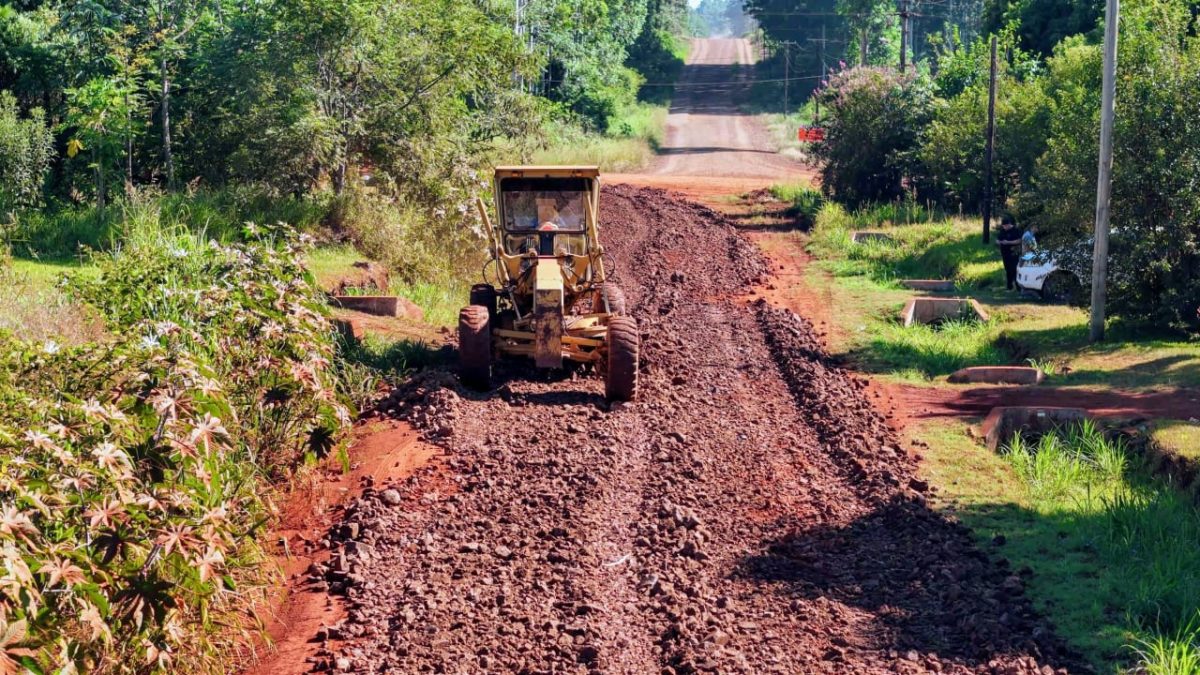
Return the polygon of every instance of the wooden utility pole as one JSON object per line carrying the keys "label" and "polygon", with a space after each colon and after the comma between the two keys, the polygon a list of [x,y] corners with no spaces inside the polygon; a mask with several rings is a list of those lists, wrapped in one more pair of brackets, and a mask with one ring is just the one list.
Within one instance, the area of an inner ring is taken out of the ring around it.
{"label": "wooden utility pole", "polygon": [[908,9],[908,5],[907,0],[901,0],[901,5],[899,15],[901,19],[901,39],[899,69],[902,74],[906,72],[907,60],[909,25],[909,18],[911,15]]}
{"label": "wooden utility pole", "polygon": [[1106,283],[1108,255],[1111,188],[1111,177],[1113,162],[1113,129],[1115,113],[1115,78],[1117,63],[1119,0],[1107,0],[1105,30],[1100,141],[1095,225],[1091,301],[1090,340],[1095,343],[1104,339],[1105,325]]}
{"label": "wooden utility pole", "polygon": [[983,213],[983,243],[987,245],[990,241],[990,233],[993,199],[993,166],[995,135],[995,108],[997,69],[997,38],[993,35],[991,39],[988,115],[986,134],[984,199],[982,207]]}

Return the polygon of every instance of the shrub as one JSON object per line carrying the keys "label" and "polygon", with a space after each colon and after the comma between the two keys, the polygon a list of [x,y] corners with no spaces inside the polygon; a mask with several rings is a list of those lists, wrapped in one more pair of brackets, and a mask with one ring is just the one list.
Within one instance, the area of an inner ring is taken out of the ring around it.
{"label": "shrub", "polygon": [[223,631],[246,622],[220,618],[248,602],[263,572],[254,534],[267,517],[259,479],[285,473],[305,451],[325,449],[348,420],[347,410],[335,400],[331,367],[334,337],[307,276],[295,261],[303,254],[302,244],[283,229],[255,233],[246,244],[225,246],[176,232],[144,228],[130,233],[122,248],[100,263],[100,279],[74,282],[76,291],[99,309],[113,327],[111,340],[67,349],[52,342],[35,344],[0,335],[0,550],[8,575],[0,590],[1,631],[20,638],[7,641],[0,662],[3,670],[132,672],[219,670]]}
{"label": "shrub", "polygon": [[0,209],[6,212],[11,209],[41,204],[44,181],[53,155],[53,135],[46,123],[43,111],[35,107],[26,118],[19,114],[16,99],[8,91],[0,91]]}
{"label": "shrub", "polygon": [[915,178],[917,167],[913,157],[919,137],[930,118],[930,94],[928,82],[914,74],[902,75],[888,68],[856,67],[838,73],[831,77],[828,85],[817,92],[825,111],[826,141],[815,146],[814,153],[821,165],[822,188],[827,195],[847,205],[856,206],[871,201],[890,201],[905,195],[906,184]]}
{"label": "shrub", "polygon": [[[946,67],[935,80],[938,90],[949,98],[938,99],[934,107],[933,120],[923,136],[918,154],[924,176],[921,193],[947,206],[960,205],[974,211],[981,208],[985,182],[985,158],[988,86],[986,61],[990,48],[982,37],[969,48],[947,58]],[[1015,65],[1004,60],[997,79],[996,134],[994,161],[994,205],[1003,206],[1031,176],[1034,165],[1045,149],[1051,114],[1050,100],[1028,57],[1016,49]],[[984,75],[975,77],[966,76],[968,72]]]}

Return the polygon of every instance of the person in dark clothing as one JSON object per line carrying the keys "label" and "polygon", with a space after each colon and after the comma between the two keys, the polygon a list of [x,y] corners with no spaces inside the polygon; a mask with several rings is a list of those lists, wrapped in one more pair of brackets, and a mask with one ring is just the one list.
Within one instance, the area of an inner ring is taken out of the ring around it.
{"label": "person in dark clothing", "polygon": [[996,243],[999,247],[1004,266],[1006,278],[1006,290],[1016,290],[1017,269],[1021,254],[1022,238],[1022,233],[1016,226],[1015,221],[1011,215],[1004,215],[1001,221],[1001,226],[996,237]]}

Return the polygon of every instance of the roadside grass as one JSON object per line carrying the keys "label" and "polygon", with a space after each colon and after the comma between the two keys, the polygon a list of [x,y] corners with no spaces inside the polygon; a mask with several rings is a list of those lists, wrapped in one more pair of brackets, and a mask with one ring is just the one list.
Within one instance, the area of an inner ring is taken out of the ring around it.
{"label": "roadside grass", "polygon": [[502,154],[505,162],[556,165],[598,165],[602,171],[617,173],[634,171],[647,165],[654,159],[656,150],[664,141],[668,106],[640,102],[628,107],[609,119],[606,133],[588,132],[572,124],[558,123],[550,125],[547,134],[549,140],[544,146],[533,150],[527,159],[522,158],[517,150]]}
{"label": "roadside grass", "polygon": [[750,112],[758,114],[759,119],[766,128],[781,155],[805,163],[811,163],[810,143],[799,141],[797,132],[801,126],[815,126],[815,113],[811,101],[804,103],[799,110],[785,115],[780,112],[761,112],[761,106],[750,106]]}
{"label": "roadside grass", "polygon": [[0,251],[0,286],[5,290],[0,296],[0,331],[10,331],[17,337],[25,340],[76,345],[102,338],[105,333],[103,321],[87,307],[71,299],[58,284],[64,275],[71,274],[93,279],[99,272],[95,266],[68,261],[50,261],[11,259]]}
{"label": "roadside grass", "polygon": [[[471,283],[464,279],[447,279],[434,282],[422,282],[406,283],[393,280],[387,292],[409,299],[425,312],[425,322],[438,327],[449,327],[457,324],[459,310],[467,303]],[[349,273],[354,263],[368,258],[350,246],[343,245],[318,248],[311,252],[306,260],[306,265],[321,288],[326,288]]]}
{"label": "roadside grass", "polygon": [[[838,326],[830,334],[830,349],[848,356],[865,369],[888,378],[925,384],[967,365],[1035,365],[1047,371],[1050,385],[1136,389],[1200,386],[1200,345],[1182,337],[1115,320],[1110,323],[1107,342],[1094,345],[1088,341],[1088,315],[1084,309],[1046,303],[1031,294],[1014,294],[1003,290],[1003,270],[996,251],[981,244],[978,223],[936,213],[918,204],[889,204],[853,213],[828,202],[818,212],[815,226],[808,236],[795,235],[788,245],[806,247],[816,258],[803,276],[803,282],[830,298],[830,316]],[[924,327],[900,328],[894,320],[906,299],[921,293],[904,289],[898,282],[905,278],[954,280],[957,294],[978,299],[990,313],[993,321],[953,335],[930,335]],[[856,230],[882,231],[893,239],[890,243],[852,243],[850,234]],[[795,193],[793,186],[779,186],[779,194]]]}
{"label": "roadside grass", "polygon": [[11,242],[14,253],[24,257],[45,256],[57,259],[68,259],[78,255],[82,249],[107,250],[119,244],[125,232],[136,226],[131,221],[151,219],[167,228],[182,227],[222,241],[235,240],[246,222],[264,224],[287,223],[305,232],[316,229],[329,211],[329,198],[325,196],[299,198],[275,195],[254,187],[234,186],[217,189],[199,188],[170,194],[146,187],[124,195],[103,210],[91,206],[59,205],[43,210],[20,212],[12,228]]}
{"label": "roadside grass", "polygon": [[799,181],[794,183],[777,184],[770,187],[769,191],[775,198],[791,204],[787,212],[789,216],[795,218],[798,225],[803,229],[811,228],[816,222],[816,218],[825,205],[825,196],[808,181]]}
{"label": "roadside grass", "polygon": [[1194,418],[1190,420],[1156,420],[1150,424],[1150,432],[1151,440],[1162,449],[1185,458],[1195,461],[1200,461],[1200,420]]}
{"label": "roadside grass", "polygon": [[1139,457],[1092,426],[1013,445],[1000,454],[989,452],[968,436],[964,422],[934,422],[908,431],[928,444],[920,472],[936,488],[933,506],[967,525],[985,550],[1010,562],[1014,571],[1025,579],[1028,597],[1068,643],[1088,658],[1099,672],[1120,673],[1131,667],[1147,673],[1192,673],[1177,667],[1199,657],[1195,627],[1200,623],[1200,549],[1194,545],[1200,535],[1200,516],[1190,498],[1164,482],[1152,478]]}

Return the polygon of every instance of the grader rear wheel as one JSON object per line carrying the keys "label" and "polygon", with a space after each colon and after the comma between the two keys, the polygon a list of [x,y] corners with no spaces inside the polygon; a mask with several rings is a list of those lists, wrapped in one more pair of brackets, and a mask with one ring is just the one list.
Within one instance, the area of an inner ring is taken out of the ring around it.
{"label": "grader rear wheel", "polygon": [[467,386],[484,390],[490,386],[492,353],[491,334],[488,308],[480,305],[471,305],[460,310],[459,321],[459,347],[460,377]]}
{"label": "grader rear wheel", "polygon": [[609,401],[631,401],[636,398],[638,385],[638,365],[640,341],[636,321],[629,317],[615,317],[608,323],[608,346],[606,384],[606,396]]}

